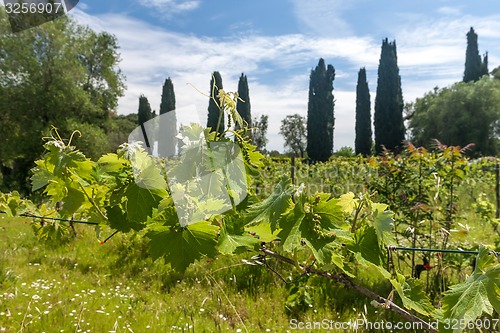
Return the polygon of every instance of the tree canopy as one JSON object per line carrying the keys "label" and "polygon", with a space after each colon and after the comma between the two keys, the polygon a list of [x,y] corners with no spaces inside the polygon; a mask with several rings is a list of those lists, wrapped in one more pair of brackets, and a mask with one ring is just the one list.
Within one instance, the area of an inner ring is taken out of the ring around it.
{"label": "tree canopy", "polygon": [[159,112],[160,115],[158,141],[158,146],[159,156],[166,157],[175,155],[177,142],[176,138],[177,132],[177,121],[175,111],[175,96],[173,83],[171,79],[167,78],[164,83],[163,87]]}
{"label": "tree canopy", "polygon": [[[0,7],[0,136],[2,140],[0,147],[0,167],[2,171],[5,189],[16,189],[27,192],[29,188],[26,181],[34,160],[41,154],[43,150],[40,138],[50,136],[51,125],[57,126],[61,134],[86,126],[82,136],[92,141],[91,135],[102,138],[111,129],[110,118],[114,117],[114,113],[119,97],[123,95],[124,85],[124,77],[117,66],[120,60],[116,38],[105,32],[97,33],[86,27],[78,25],[71,17],[64,15],[53,21],[34,28],[17,33],[10,32],[10,25],[4,9]],[[94,155],[91,150],[100,150],[104,147],[100,144],[81,146],[83,151],[90,156]],[[83,140],[76,138],[73,143],[78,146]],[[109,147],[109,141],[104,146]]]}
{"label": "tree canopy", "polygon": [[212,75],[212,78],[210,82],[210,96],[208,110],[207,128],[211,128],[213,132],[216,131],[220,134],[224,132],[225,125],[224,120],[224,115],[221,111],[218,104],[218,98],[219,90],[223,88],[222,78],[219,72],[215,71]]}
{"label": "tree canopy", "polygon": [[138,125],[141,125],[153,118],[153,112],[152,112],[150,104],[146,96],[142,95],[139,97],[138,116]]}
{"label": "tree canopy", "polygon": [[435,138],[444,144],[464,147],[470,143],[476,144],[473,150],[475,155],[493,155],[499,153],[500,119],[500,81],[485,76],[476,82],[472,81],[468,83],[460,82],[447,88],[437,89],[427,93],[424,97],[418,98],[412,106],[409,128],[411,132],[411,140],[414,144],[429,147]]}
{"label": "tree canopy", "polygon": [[305,125],[306,121],[304,117],[298,114],[288,115],[282,121],[280,129],[280,134],[284,137],[285,143],[285,147],[289,148],[294,154],[294,155],[303,158],[305,153],[307,144],[306,130]]}
{"label": "tree canopy", "polygon": [[356,92],[356,113],[355,136],[355,154],[362,154],[363,156],[367,156],[371,154],[372,144],[371,111],[371,107],[370,94],[366,74],[366,69],[362,67],[359,71]]}
{"label": "tree canopy", "polygon": [[383,40],[378,70],[378,77],[375,104],[374,122],[375,134],[375,147],[377,154],[381,153],[384,147],[389,150],[396,152],[400,149],[405,138],[405,129],[403,119],[403,99],[401,85],[401,80],[397,63],[397,56],[396,41],[389,42],[387,38]]}
{"label": "tree canopy", "polygon": [[252,127],[251,108],[249,92],[247,76],[242,73],[239,79],[238,86],[238,94],[239,98],[237,102],[237,110],[243,120],[247,123],[249,128]]}
{"label": "tree canopy", "polygon": [[268,141],[267,137],[268,123],[268,115],[261,115],[260,118],[253,118],[252,142],[256,146],[259,151],[263,152],[266,150],[265,148]]}
{"label": "tree canopy", "polygon": [[327,161],[333,152],[334,109],[333,84],[335,73],[334,67],[331,65],[326,66],[324,59],[320,59],[318,64],[315,69],[311,71],[310,77],[307,122],[307,149],[308,157],[313,161]]}
{"label": "tree canopy", "polygon": [[474,30],[472,26],[467,34],[467,44],[465,66],[463,82],[477,81],[484,75],[488,75],[488,56],[486,52],[482,60],[479,53],[478,42],[478,36]]}

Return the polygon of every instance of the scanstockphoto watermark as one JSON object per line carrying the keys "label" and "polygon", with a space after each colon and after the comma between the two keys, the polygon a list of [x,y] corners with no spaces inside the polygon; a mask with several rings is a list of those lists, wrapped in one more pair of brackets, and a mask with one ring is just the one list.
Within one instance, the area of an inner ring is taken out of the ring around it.
{"label": "scanstockphoto watermark", "polygon": [[76,6],[79,1],[77,0],[26,0],[22,1],[18,0],[4,0],[5,10],[8,16],[12,31],[15,33],[35,27],[54,20],[64,15]]}
{"label": "scanstockphoto watermark", "polygon": [[[397,332],[415,330],[420,331],[424,329],[424,323],[418,322],[404,322],[376,321],[371,321],[360,319],[345,321],[339,321],[328,319],[323,319],[319,321],[300,321],[297,319],[291,319],[289,323],[289,329],[299,331],[304,330],[347,331],[368,330],[370,331],[379,330],[383,331],[388,330],[393,330]],[[439,321],[432,321],[427,323],[427,325],[437,330],[439,325]]]}
{"label": "scanstockphoto watermark", "polygon": [[[300,165],[297,161],[293,168],[295,179],[300,182],[307,182],[316,179],[321,179],[333,181],[343,180],[344,179],[363,181],[382,176],[379,173],[379,169],[370,165],[362,163],[361,164],[351,163],[335,163],[329,164],[325,167],[319,167],[315,164],[308,164],[304,162],[300,163]],[[277,162],[270,166],[259,170],[259,177],[270,178],[277,173],[284,174],[290,174],[292,167],[291,161],[286,159],[273,159]]]}
{"label": "scanstockphoto watermark", "polygon": [[[295,182],[298,184],[302,184],[305,192],[307,196],[311,196],[316,194],[320,192],[325,193],[329,193],[335,197],[338,197],[345,193],[352,192],[357,194],[361,193],[362,194],[367,192],[367,185],[364,183],[357,183],[346,181],[342,183],[328,180],[321,179],[317,182]],[[255,186],[254,190],[257,195],[262,196],[269,196],[275,190],[276,184],[264,182]]]}
{"label": "scanstockphoto watermark", "polygon": [[[149,190],[163,189],[164,185],[155,174],[159,171],[166,176],[167,183],[173,200],[179,222],[183,227],[209,218],[233,209],[244,200],[248,193],[247,186],[247,176],[243,154],[239,145],[230,139],[217,141],[208,140],[209,133],[199,122],[181,126],[177,130],[177,110],[173,110],[155,117],[139,126],[131,132],[128,139],[129,147],[136,147],[141,146],[145,153],[167,163],[160,167],[149,159],[144,157],[140,150],[133,149],[129,153],[136,184]],[[185,112],[197,112],[191,108],[185,108]]]}

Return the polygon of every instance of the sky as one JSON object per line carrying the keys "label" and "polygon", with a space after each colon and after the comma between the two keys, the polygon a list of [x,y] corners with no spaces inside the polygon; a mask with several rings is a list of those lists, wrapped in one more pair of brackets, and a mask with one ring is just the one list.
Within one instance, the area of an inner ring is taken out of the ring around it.
{"label": "sky", "polygon": [[249,85],[252,116],[269,115],[269,125],[267,150],[284,151],[283,140],[279,132],[281,121],[287,115],[298,113],[306,117],[309,75],[321,57],[334,66],[336,73],[334,84],[335,111],[334,150],[354,145],[356,83],[359,68],[366,67],[372,101],[372,120],[381,44],[383,39],[396,40],[404,102],[411,102],[436,87],[446,87],[462,79],[465,59],[466,35],[472,25],[479,36],[479,49],[481,53],[488,51],[490,70],[500,65],[500,2],[496,0],[426,0],[412,1],[390,0],[105,0],[81,0],[70,13],[78,22],[98,31],[107,31],[117,36],[122,60],[119,65],[126,78],[127,90],[119,102],[118,114],[137,113],[139,95],[145,94],[154,110],[158,111],[163,83],[168,76],[174,83],[178,122],[185,124],[194,121],[206,124],[208,98],[199,92],[208,93],[212,71],[220,71],[225,91],[236,91],[239,75],[246,73]]}

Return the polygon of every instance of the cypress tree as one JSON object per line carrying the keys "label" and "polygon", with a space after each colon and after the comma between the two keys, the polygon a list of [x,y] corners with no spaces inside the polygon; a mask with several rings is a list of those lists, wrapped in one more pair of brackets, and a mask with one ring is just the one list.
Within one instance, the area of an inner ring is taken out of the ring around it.
{"label": "cypress tree", "polygon": [[138,125],[142,125],[143,124],[149,120],[152,119],[152,112],[151,107],[148,100],[144,95],[140,95],[139,99],[138,118]]}
{"label": "cypress tree", "polygon": [[465,69],[464,73],[463,82],[477,81],[482,76],[485,69],[487,70],[487,55],[485,58],[486,64],[484,64],[479,54],[478,45],[478,36],[474,30],[472,26],[467,34],[467,44],[465,65]]}
{"label": "cypress tree", "polygon": [[356,93],[356,109],[355,140],[355,155],[362,154],[363,156],[367,156],[371,154],[372,139],[371,118],[371,105],[369,89],[366,74],[366,68],[361,68],[358,73],[358,77]]}
{"label": "cypress tree", "polygon": [[400,149],[405,137],[405,130],[403,118],[403,101],[401,85],[401,80],[397,63],[397,56],[396,41],[389,42],[387,38],[382,43],[380,62],[379,60],[377,88],[375,103],[374,123],[375,131],[375,147],[377,154],[382,153],[382,146],[397,153]]}
{"label": "cypress tree", "polygon": [[[224,132],[225,125],[224,122],[224,115],[221,111],[219,107],[218,94],[220,89],[223,89],[222,79],[220,74],[217,70],[212,74],[212,78],[210,82],[210,95],[211,97],[209,101],[208,111],[207,128],[210,127],[212,131],[216,131],[220,134]],[[220,126],[217,129],[217,124]]]}
{"label": "cypress tree", "polygon": [[307,151],[309,158],[313,161],[327,161],[333,152],[334,109],[333,90],[333,82],[335,75],[334,67],[331,65],[326,66],[322,57],[315,69],[311,71],[310,77],[308,109],[307,124]]}
{"label": "cypress tree", "polygon": [[239,79],[238,88],[238,95],[241,99],[238,99],[236,108],[239,114],[242,118],[247,124],[250,129],[252,127],[251,108],[250,100],[249,95],[249,91],[247,77],[242,73]]}
{"label": "cypress tree", "polygon": [[480,75],[481,77],[485,75],[489,75],[488,64],[488,52],[486,52],[483,57],[483,59],[481,65]]}
{"label": "cypress tree", "polygon": [[175,111],[175,94],[172,80],[168,77],[165,81],[163,86],[160,107],[160,116],[158,142],[158,152],[161,157],[175,156],[177,128],[176,130],[177,124]]}

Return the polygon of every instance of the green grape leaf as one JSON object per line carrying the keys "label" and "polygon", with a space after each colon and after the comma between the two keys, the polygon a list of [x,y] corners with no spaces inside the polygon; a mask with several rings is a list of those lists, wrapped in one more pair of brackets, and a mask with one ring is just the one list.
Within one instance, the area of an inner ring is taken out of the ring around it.
{"label": "green grape leaf", "polygon": [[145,223],[127,218],[126,212],[119,206],[114,206],[112,207],[106,207],[106,212],[109,223],[111,228],[115,229],[122,232],[128,232],[131,230],[140,231],[145,227]]}
{"label": "green grape leaf", "polygon": [[89,159],[86,159],[82,161],[75,161],[74,164],[74,169],[78,177],[87,181],[92,181],[93,179],[93,171],[95,166],[95,162],[94,162]]}
{"label": "green grape leaf", "polygon": [[262,241],[250,235],[232,235],[225,232],[221,231],[219,239],[219,242],[217,247],[220,253],[225,254],[241,253],[242,252],[249,248],[253,248]]}
{"label": "green grape leaf", "polygon": [[292,204],[292,200],[291,200],[293,189],[289,178],[284,176],[276,187],[274,191],[268,198],[249,207],[247,213],[246,224],[256,224],[260,222],[271,223],[271,231],[274,232],[278,227],[277,223],[283,214],[289,209]]}
{"label": "green grape leaf", "polygon": [[7,205],[12,214],[12,216],[16,216],[17,214],[17,209],[19,206],[20,200],[17,198],[11,198],[11,200],[9,200]]}
{"label": "green grape leaf", "polygon": [[[59,176],[65,171],[67,167],[72,168],[81,169],[82,173],[80,176],[85,179],[89,174],[88,170],[92,170],[92,162],[86,158],[84,154],[75,149],[75,147],[70,147],[64,146],[64,143],[57,141],[50,141],[44,145],[44,146],[48,151],[44,157],[45,161],[49,164],[54,165],[53,174]],[[80,175],[80,169],[79,172]]]}
{"label": "green grape leaf", "polygon": [[449,290],[445,292],[442,301],[442,307],[444,318],[451,319],[463,320],[466,324],[473,321],[484,313],[491,315],[494,309],[497,313],[500,313],[500,265],[494,255],[490,255],[487,248],[481,247],[479,253],[476,258],[476,266],[472,275],[462,283],[451,286]]}
{"label": "green grape leaf", "polygon": [[[324,236],[341,229],[332,228],[343,213],[336,200],[331,200],[325,201],[330,195],[318,194],[310,200],[316,203],[311,205],[305,194],[301,194],[297,199],[293,210],[288,211],[280,221],[281,230],[278,235],[282,241],[284,250],[290,252],[302,248],[303,243],[312,251],[315,258],[321,265],[341,263],[341,256],[337,253],[340,246],[334,237]],[[343,270],[343,264],[338,266]],[[325,234],[321,236],[318,232]],[[314,220],[316,214],[317,221]]]}
{"label": "green grape leaf", "polygon": [[121,158],[116,154],[115,154],[110,153],[105,155],[101,156],[97,162],[100,168],[103,172],[113,173],[114,172],[120,172],[129,162],[125,159]]}
{"label": "green grape leaf", "polygon": [[335,266],[339,268],[346,274],[351,277],[354,277],[351,273],[345,270],[344,264],[345,258],[339,253],[339,245],[334,242],[330,240],[322,239],[316,239],[312,241],[305,239],[304,241],[306,245],[310,248],[316,260],[320,265],[324,265],[323,269],[330,269]]}
{"label": "green grape leaf", "polygon": [[347,245],[349,250],[360,254],[363,258],[376,265],[381,265],[383,255],[380,249],[375,229],[372,227],[367,227],[365,228],[361,228],[356,232],[355,239],[354,243]]}
{"label": "green grape leaf", "polygon": [[136,223],[141,222],[145,222],[148,217],[152,216],[153,208],[157,208],[162,198],[161,196],[157,195],[157,191],[152,190],[145,188],[140,187],[134,183],[130,183],[125,193],[126,198],[127,196],[127,218],[132,222]]}
{"label": "green grape leaf", "polygon": [[53,176],[51,172],[47,170],[46,166],[45,165],[45,161],[41,160],[39,160],[34,163],[38,166],[32,169],[33,174],[31,178],[32,186],[32,191],[35,191],[42,188],[48,184],[51,179],[52,181]]}
{"label": "green grape leaf", "polygon": [[354,193],[350,192],[341,195],[338,201],[338,204],[342,207],[342,211],[348,214],[351,214],[357,206],[359,202],[359,199],[355,199],[355,197]]}
{"label": "green grape leaf", "polygon": [[304,209],[305,195],[301,195],[298,199],[293,209],[285,213],[281,219],[280,223],[281,231],[277,234],[281,239],[284,251],[291,252],[295,250],[302,248],[302,236],[301,227],[304,222],[306,215]]}
{"label": "green grape leaf", "polygon": [[380,206],[373,210],[373,226],[376,232],[380,246],[391,245],[395,244],[395,240],[393,236],[393,229],[394,225],[393,212],[389,211],[383,211]]}
{"label": "green grape leaf", "polygon": [[215,240],[218,227],[210,224],[210,222],[202,221],[177,230],[169,226],[156,226],[146,233],[146,237],[150,238],[149,247],[153,258],[156,259],[163,257],[166,263],[170,263],[173,269],[180,272],[184,272],[190,264],[200,259],[205,256],[211,258],[215,257],[217,241]]}
{"label": "green grape leaf", "polygon": [[391,274],[384,268],[378,264],[372,262],[367,260],[363,257],[361,253],[355,253],[355,258],[359,265],[365,269],[368,273],[367,275],[373,275],[371,274],[379,275],[384,278],[388,280],[391,278]]}
{"label": "green grape leaf", "polygon": [[141,187],[147,189],[152,189],[156,190],[159,195],[164,196],[167,194],[166,190],[167,184],[161,172],[160,168],[153,163],[155,162],[148,158],[149,164],[143,168],[137,176],[136,174],[135,180],[136,184]]}
{"label": "green grape leaf", "polygon": [[207,134],[201,125],[197,123],[190,123],[190,125],[185,125],[181,126],[180,132],[184,138],[188,138],[190,142],[191,141],[195,141],[200,140],[201,136],[203,133]]}
{"label": "green grape leaf", "polygon": [[67,196],[68,190],[68,189],[64,180],[60,179],[59,177],[55,177],[55,178],[51,180],[47,187],[45,188],[44,192],[51,197],[52,202],[57,202],[62,200]]}
{"label": "green grape leaf", "polygon": [[55,221],[53,222],[48,222],[43,226],[38,223],[32,223],[32,227],[35,234],[38,238],[47,241],[52,241],[59,242],[69,235],[69,229],[68,225]]}
{"label": "green grape leaf", "polygon": [[256,150],[257,147],[248,143],[245,142],[243,145],[243,154],[246,156],[245,161],[247,162],[247,166],[250,168],[250,172],[264,167],[264,163],[262,162],[263,156],[258,150]]}
{"label": "green grape leaf", "polygon": [[343,209],[339,199],[330,199],[330,194],[318,193],[316,196],[316,200],[319,199],[319,201],[313,209],[314,213],[319,215],[321,218],[321,224],[323,228],[331,230],[336,229],[342,225],[346,225],[344,217]]}
{"label": "green grape leaf", "polygon": [[236,215],[226,215],[222,219],[218,241],[218,250],[223,254],[229,254],[241,252],[248,248],[252,248],[261,242],[259,239],[254,237],[245,231],[244,226],[244,220]]}
{"label": "green grape leaf", "polygon": [[379,203],[373,202],[370,201],[370,206],[372,210],[372,211],[376,212],[374,211],[382,212],[386,211],[389,207],[389,205],[383,203]]}
{"label": "green grape leaf", "polygon": [[17,216],[22,213],[31,208],[33,208],[33,204],[25,200],[21,199],[17,190],[7,194],[0,193],[0,211],[4,212],[8,216],[12,217]]}
{"label": "green grape leaf", "polygon": [[65,217],[69,217],[73,215],[76,211],[83,207],[86,202],[88,203],[84,194],[80,189],[76,189],[69,186],[67,194],[63,199],[63,206],[60,212],[61,216]]}
{"label": "green grape leaf", "polygon": [[390,279],[391,283],[400,297],[402,301],[405,308],[414,310],[419,313],[426,316],[430,316],[434,313],[434,308],[425,290],[424,282],[418,279],[412,279],[406,280],[404,276],[398,273],[396,279]]}
{"label": "green grape leaf", "polygon": [[282,229],[278,229],[273,232],[271,232],[270,225],[266,223],[260,223],[258,224],[249,226],[245,226],[245,230],[250,233],[252,234],[262,242],[268,243],[279,239],[278,234],[281,230]]}

